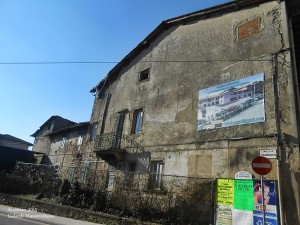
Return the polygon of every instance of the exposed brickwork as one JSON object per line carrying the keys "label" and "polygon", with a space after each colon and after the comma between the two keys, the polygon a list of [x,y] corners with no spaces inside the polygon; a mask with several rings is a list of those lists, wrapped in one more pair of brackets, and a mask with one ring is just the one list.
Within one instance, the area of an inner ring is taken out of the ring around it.
{"label": "exposed brickwork", "polygon": [[240,41],[248,38],[248,37],[256,35],[258,32],[259,34],[259,18],[256,18],[244,24],[239,26],[238,29],[238,40]]}

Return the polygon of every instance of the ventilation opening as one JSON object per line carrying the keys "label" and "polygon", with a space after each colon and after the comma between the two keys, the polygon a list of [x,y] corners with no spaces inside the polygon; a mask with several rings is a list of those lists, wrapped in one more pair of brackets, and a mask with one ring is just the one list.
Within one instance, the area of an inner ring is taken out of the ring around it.
{"label": "ventilation opening", "polygon": [[150,70],[148,69],[150,68],[146,69],[140,72],[139,80],[140,82],[143,81],[149,80],[149,76]]}

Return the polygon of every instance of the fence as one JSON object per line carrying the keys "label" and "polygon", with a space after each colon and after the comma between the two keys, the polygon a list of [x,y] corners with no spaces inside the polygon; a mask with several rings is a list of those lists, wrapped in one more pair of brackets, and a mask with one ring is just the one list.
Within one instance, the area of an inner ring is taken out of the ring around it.
{"label": "fence", "polygon": [[162,224],[191,225],[206,225],[213,224],[214,212],[214,187],[215,183],[213,179],[207,179],[187,177],[151,174],[137,173],[133,173],[118,171],[106,171],[94,169],[89,169],[83,166],[77,167],[62,167],[58,172],[54,167],[35,164],[30,164],[18,163],[15,171],[15,175],[21,176],[29,180],[32,187],[31,192],[37,194],[41,197],[49,197],[49,199],[54,199],[57,203],[99,211],[117,214],[123,216],[134,217]]}

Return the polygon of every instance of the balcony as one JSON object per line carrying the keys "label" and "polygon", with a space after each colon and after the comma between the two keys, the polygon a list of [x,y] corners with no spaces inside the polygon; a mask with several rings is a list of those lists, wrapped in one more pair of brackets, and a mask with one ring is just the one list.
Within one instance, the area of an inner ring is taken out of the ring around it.
{"label": "balcony", "polygon": [[117,134],[113,132],[114,133],[108,133],[97,136],[95,140],[95,144],[94,151],[98,155],[103,159],[106,160],[111,158],[115,158],[119,161],[121,161],[125,159],[126,154],[144,153],[145,151],[144,147],[140,145],[131,138],[129,136],[121,134]]}

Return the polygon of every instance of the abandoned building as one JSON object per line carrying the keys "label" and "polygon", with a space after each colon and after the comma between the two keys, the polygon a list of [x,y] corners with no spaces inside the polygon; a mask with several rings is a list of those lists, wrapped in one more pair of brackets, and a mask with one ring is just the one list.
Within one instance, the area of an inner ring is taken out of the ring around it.
{"label": "abandoned building", "polygon": [[[299,224],[300,207],[299,196],[300,169],[299,152],[299,80],[297,73],[300,67],[300,1],[239,0],[188,14],[164,21],[154,30],[108,73],[104,79],[90,91],[96,95],[90,123],[92,127],[86,138],[86,151],[92,152],[109,164],[109,172],[120,171],[151,173],[153,180],[152,188],[159,190],[164,184],[161,175],[213,178],[233,178],[238,171],[247,171],[257,178],[260,177],[252,170],[251,162],[263,150],[275,151],[277,156],[271,159],[273,166],[271,173],[265,178],[278,181],[280,219],[282,223],[292,225]],[[226,96],[227,102],[220,103]]]}

